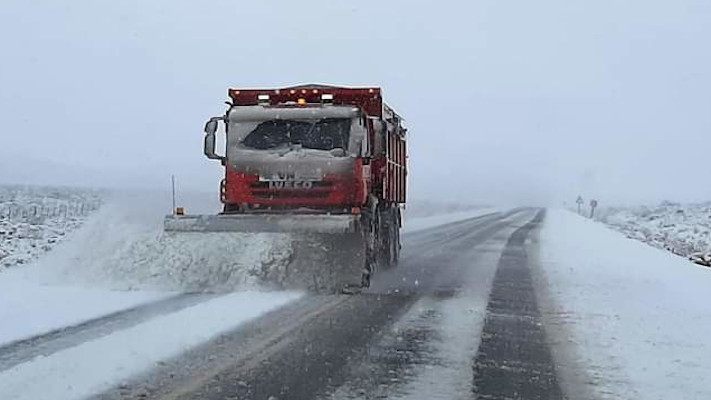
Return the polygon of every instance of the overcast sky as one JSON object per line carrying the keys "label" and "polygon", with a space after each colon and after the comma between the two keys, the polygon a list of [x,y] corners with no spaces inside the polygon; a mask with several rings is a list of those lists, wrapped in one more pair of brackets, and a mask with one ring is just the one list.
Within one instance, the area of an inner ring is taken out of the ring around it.
{"label": "overcast sky", "polygon": [[598,0],[348,1],[329,0],[313,1],[57,1],[4,0],[0,5],[0,182],[128,186],[166,185],[172,172],[184,187],[216,192],[221,167],[202,156],[202,126],[208,117],[224,113],[227,87],[277,87],[307,82],[382,86],[387,101],[406,118],[410,131],[411,198],[468,202],[562,203],[580,194],[609,203],[711,200],[711,2],[707,0]]}

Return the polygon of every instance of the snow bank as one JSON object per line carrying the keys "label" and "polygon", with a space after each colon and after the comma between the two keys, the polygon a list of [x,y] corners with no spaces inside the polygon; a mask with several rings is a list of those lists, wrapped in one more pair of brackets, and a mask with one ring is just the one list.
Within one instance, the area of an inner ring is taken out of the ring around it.
{"label": "snow bank", "polygon": [[110,291],[92,288],[84,288],[61,286],[42,286],[32,275],[22,270],[11,270],[0,275],[0,319],[2,327],[0,331],[0,345],[76,324],[114,312],[166,297],[171,294],[150,292],[124,292]]}
{"label": "snow bank", "polygon": [[616,399],[711,399],[711,340],[711,309],[709,305],[711,282],[711,270],[690,263],[669,253],[623,237],[618,233],[566,211],[549,211],[541,236],[541,265],[550,286],[550,293],[558,309],[556,315],[570,331],[569,343],[577,349],[589,378],[600,398]]}
{"label": "snow bank", "polygon": [[14,367],[0,373],[0,398],[18,400],[64,400],[81,399],[108,389],[132,377],[146,372],[162,360],[166,360],[262,314],[298,298],[299,294],[286,292],[274,293],[243,292],[226,295],[109,335]]}
{"label": "snow bank", "polygon": [[602,210],[598,218],[601,221],[622,232],[627,236],[644,242],[655,247],[668,250],[678,255],[686,257],[697,255],[698,259],[711,258],[711,203],[691,204],[683,204],[664,202],[657,206],[650,207],[644,206],[621,208],[607,208]]}

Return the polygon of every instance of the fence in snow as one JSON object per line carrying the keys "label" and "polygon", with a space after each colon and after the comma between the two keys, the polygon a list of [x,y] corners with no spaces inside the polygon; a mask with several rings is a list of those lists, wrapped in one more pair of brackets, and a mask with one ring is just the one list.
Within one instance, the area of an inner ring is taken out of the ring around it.
{"label": "fence in snow", "polygon": [[29,205],[13,204],[0,204],[0,218],[15,220],[25,220],[43,218],[61,218],[84,217],[95,211],[99,208],[101,203],[98,201],[93,202],[81,202],[65,204],[37,205],[27,204]]}

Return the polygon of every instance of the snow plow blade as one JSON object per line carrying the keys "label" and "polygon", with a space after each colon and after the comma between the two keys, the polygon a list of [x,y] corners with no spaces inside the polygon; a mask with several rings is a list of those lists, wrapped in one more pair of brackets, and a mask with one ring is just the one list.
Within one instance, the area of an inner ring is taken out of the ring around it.
{"label": "snow plow blade", "polygon": [[[358,215],[279,215],[249,214],[223,215],[203,215],[167,216],[164,222],[164,230],[167,236],[184,235],[197,241],[199,238],[191,235],[218,235],[214,240],[227,241],[253,240],[258,236],[260,241],[276,243],[288,243],[288,258],[260,267],[264,274],[260,278],[265,285],[285,289],[304,289],[317,292],[340,293],[355,293],[368,284],[372,265],[369,260],[364,231]],[[239,258],[241,254],[235,254],[235,258]]]}
{"label": "snow plow blade", "polygon": [[352,215],[287,215],[243,214],[229,215],[223,214],[221,215],[201,215],[167,216],[164,222],[164,231],[169,232],[260,232],[285,233],[353,233],[359,231],[359,217]]}

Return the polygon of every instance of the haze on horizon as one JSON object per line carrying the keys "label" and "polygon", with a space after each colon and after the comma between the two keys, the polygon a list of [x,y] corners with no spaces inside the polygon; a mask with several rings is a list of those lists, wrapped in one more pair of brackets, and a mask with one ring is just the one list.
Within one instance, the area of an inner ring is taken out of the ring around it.
{"label": "haze on horizon", "polygon": [[171,173],[176,175],[184,188],[216,192],[222,169],[202,156],[202,126],[209,117],[224,113],[227,87],[278,87],[311,82],[341,85],[375,85],[383,87],[386,100],[406,118],[410,133],[410,198],[456,202],[550,204],[570,202],[579,194],[600,199],[604,204],[711,200],[708,159],[711,146],[711,3],[705,0],[632,1],[440,1],[262,1],[258,2],[210,1],[18,1],[0,3],[0,182],[123,187],[165,187]]}

